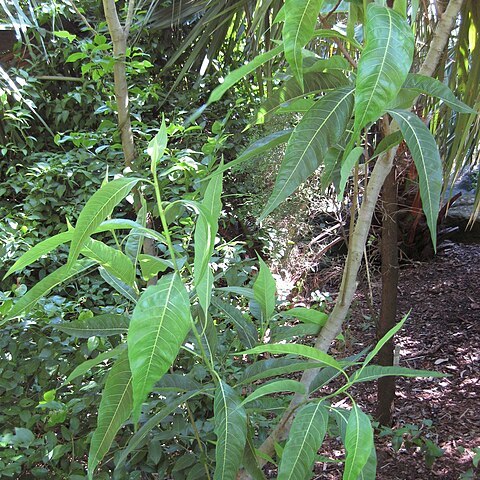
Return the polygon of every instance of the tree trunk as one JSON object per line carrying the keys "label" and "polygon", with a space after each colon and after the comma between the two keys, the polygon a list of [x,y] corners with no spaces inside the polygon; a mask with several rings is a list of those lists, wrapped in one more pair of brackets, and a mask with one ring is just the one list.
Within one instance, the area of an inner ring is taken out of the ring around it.
{"label": "tree trunk", "polygon": [[[376,330],[377,340],[381,339],[396,324],[398,275],[398,235],[396,219],[397,209],[397,186],[395,176],[395,166],[393,166],[385,181],[382,192],[383,210],[381,237],[381,273],[382,279],[381,308]],[[395,377],[384,377],[377,380],[377,408],[376,417],[380,424],[391,426],[395,391]],[[394,358],[394,339],[392,338],[383,346],[378,355],[378,364],[385,366],[392,366]]]}

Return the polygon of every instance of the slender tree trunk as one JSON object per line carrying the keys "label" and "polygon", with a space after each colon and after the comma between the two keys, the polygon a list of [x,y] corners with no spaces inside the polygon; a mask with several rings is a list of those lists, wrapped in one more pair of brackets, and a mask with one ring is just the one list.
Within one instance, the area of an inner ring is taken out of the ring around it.
{"label": "slender tree trunk", "polygon": [[[398,276],[398,233],[396,220],[397,210],[397,186],[395,176],[395,166],[393,166],[385,181],[382,192],[383,208],[383,214],[381,234],[381,273],[382,279],[381,308],[376,330],[377,340],[381,339],[396,324]],[[377,380],[377,409],[376,416],[378,421],[383,425],[391,425],[395,392],[395,377],[384,377]],[[378,355],[378,364],[385,366],[392,366],[394,358],[394,342],[393,338],[383,346]]]}

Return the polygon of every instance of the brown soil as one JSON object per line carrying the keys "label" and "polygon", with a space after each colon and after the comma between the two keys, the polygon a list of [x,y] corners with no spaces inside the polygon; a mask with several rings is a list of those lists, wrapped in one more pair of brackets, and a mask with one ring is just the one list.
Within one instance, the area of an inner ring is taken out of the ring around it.
{"label": "brown soil", "polygon": [[[401,269],[399,288],[399,316],[411,311],[410,317],[395,339],[400,349],[400,366],[438,371],[451,375],[445,378],[428,379],[397,379],[394,425],[395,430],[411,423],[421,428],[420,437],[433,441],[444,452],[429,468],[420,447],[415,445],[395,451],[392,447],[391,437],[376,437],[378,461],[377,480],[438,480],[456,480],[463,478],[480,478],[480,468],[474,469],[472,464],[473,448],[480,447],[480,246],[448,243],[431,262],[411,264]],[[372,316],[365,294],[359,292],[347,331],[347,354],[357,352],[366,346],[373,344],[375,335]],[[371,382],[354,393],[365,412],[374,414],[376,402],[376,386]],[[337,480],[341,478],[342,467],[336,464],[318,464],[316,479]],[[374,297],[378,297],[380,282],[373,284]],[[471,468],[471,476],[462,477]],[[421,425],[425,419],[431,426]],[[344,455],[339,447],[338,456]]]}

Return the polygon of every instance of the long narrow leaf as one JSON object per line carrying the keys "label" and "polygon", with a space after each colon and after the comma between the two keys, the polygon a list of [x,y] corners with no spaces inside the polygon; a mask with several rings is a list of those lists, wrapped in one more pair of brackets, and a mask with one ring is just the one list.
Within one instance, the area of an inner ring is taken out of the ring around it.
{"label": "long narrow leaf", "polygon": [[355,373],[352,378],[352,383],[357,383],[375,380],[382,377],[391,376],[414,377],[432,377],[441,378],[447,376],[441,372],[437,372],[425,370],[419,370],[396,366],[388,366],[370,365]]}
{"label": "long narrow leaf", "polygon": [[125,298],[134,303],[138,300],[138,295],[136,291],[130,286],[123,282],[104,268],[100,266],[99,271],[101,276],[104,280],[106,282]]}
{"label": "long narrow leaf", "polygon": [[318,16],[324,0],[285,0],[285,21],[282,34],[284,43],[285,57],[289,64],[293,74],[303,90],[303,59],[302,50],[311,39],[313,35]]}
{"label": "long narrow leaf", "polygon": [[286,153],[281,165],[272,194],[260,218],[263,219],[290,195],[321,165],[328,149],[336,144],[344,134],[352,113],[354,97],[354,90],[348,87],[330,92],[319,100],[305,115],[295,129],[287,145]]}
{"label": "long narrow leaf", "polygon": [[420,194],[422,202],[422,207],[425,214],[435,252],[436,246],[437,223],[440,206],[440,201],[443,182],[442,173],[442,162],[435,139],[429,130],[417,116],[407,111],[399,110],[393,110],[389,112],[398,124],[413,158],[419,177]]}
{"label": "long narrow leaf", "polygon": [[214,402],[215,426],[215,432],[217,436],[217,441],[215,457],[216,461],[214,480],[234,480],[241,463],[246,442],[247,422],[246,414],[239,397],[231,387],[221,380],[217,386]]}
{"label": "long narrow leaf", "polygon": [[104,390],[102,393],[97,422],[97,427],[93,435],[90,446],[88,465],[88,476],[90,480],[93,479],[93,475],[95,468],[109,450],[112,443],[118,431],[124,423],[131,415],[133,402],[132,389],[132,378],[129,366],[128,355],[125,351],[118,359],[113,366],[108,376]]}
{"label": "long narrow leaf", "polygon": [[409,74],[406,79],[405,83],[403,84],[403,88],[414,90],[416,92],[435,97],[441,100],[453,110],[460,113],[473,114],[479,113],[463,102],[457,99],[448,86],[435,78],[417,74]]}
{"label": "long narrow leaf", "polygon": [[273,314],[276,302],[276,283],[271,273],[269,268],[261,258],[259,258],[260,269],[257,277],[253,285],[254,298],[259,304],[261,308],[264,321],[268,321]]}
{"label": "long narrow leaf", "polygon": [[303,345],[289,344],[272,344],[270,345],[261,345],[249,350],[242,352],[244,354],[255,354],[267,352],[275,354],[294,354],[306,357],[325,365],[333,367],[342,372],[342,365],[329,355],[315,348]]}
{"label": "long narrow leaf", "polygon": [[141,179],[137,178],[122,178],[111,181],[103,186],[89,199],[79,215],[71,242],[71,246],[67,263],[71,264],[77,259],[88,238],[105,219],[112,213],[115,206],[129,194],[132,189]]}
{"label": "long narrow leaf", "polygon": [[59,268],[34,285],[26,294],[17,301],[9,312],[6,318],[0,321],[0,326],[12,319],[27,311],[35,305],[41,298],[45,296],[54,288],[60,284],[76,276],[94,266],[95,262],[83,258],[72,265],[65,265]]}
{"label": "long narrow leaf", "polygon": [[288,391],[289,392],[294,392],[302,394],[305,394],[305,386],[301,383],[297,381],[293,380],[281,380],[263,385],[259,387],[247,397],[243,400],[242,405],[244,405],[260,398],[263,396],[268,395],[275,393]]}
{"label": "long narrow leaf", "polygon": [[369,419],[367,415],[361,411],[359,407],[355,404],[351,410],[347,425],[345,438],[346,456],[344,471],[343,476],[343,480],[357,480],[361,472],[365,466],[370,456],[372,448],[374,447],[373,436],[373,430]]}
{"label": "long narrow leaf", "polygon": [[414,46],[414,39],[412,31],[406,20],[401,15],[389,8],[370,3],[367,8],[366,27],[365,26],[366,45],[359,61],[356,82],[355,109],[355,117],[354,130],[358,133],[367,124],[378,119],[386,110],[390,104],[396,97],[406,78],[412,63]]}
{"label": "long narrow leaf", "polygon": [[220,100],[225,93],[229,89],[239,81],[249,74],[253,72],[258,68],[278,55],[283,51],[283,45],[280,45],[275,48],[265,53],[259,55],[251,61],[227,75],[222,84],[215,88],[212,92],[208,100],[207,105]]}
{"label": "long narrow leaf", "polygon": [[133,286],[135,277],[135,269],[133,264],[129,257],[119,250],[109,246],[102,242],[92,239],[88,239],[81,251],[82,254],[98,263],[112,275],[116,277],[129,286]]}
{"label": "long narrow leaf", "polygon": [[92,336],[108,336],[121,334],[127,332],[129,324],[129,318],[123,315],[115,314],[104,314],[89,318],[57,324],[51,324],[52,327],[78,338],[88,338]]}
{"label": "long narrow leaf", "polygon": [[139,299],[133,312],[127,337],[129,357],[133,380],[133,395],[134,399],[133,418],[138,421],[142,404],[152,389],[154,385],[170,367],[175,359],[190,328],[191,322],[190,305],[188,293],[177,274],[171,274],[162,277],[156,285],[148,287]]}
{"label": "long narrow leaf", "polygon": [[288,440],[283,453],[279,467],[278,480],[304,480],[310,478],[316,454],[322,443],[325,436],[328,424],[328,410],[322,402],[317,403],[310,403],[301,408],[296,415],[291,428]]}

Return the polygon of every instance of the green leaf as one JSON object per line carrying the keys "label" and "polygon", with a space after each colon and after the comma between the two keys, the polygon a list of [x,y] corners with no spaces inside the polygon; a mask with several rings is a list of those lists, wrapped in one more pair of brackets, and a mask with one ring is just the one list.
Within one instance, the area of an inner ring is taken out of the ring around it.
{"label": "green leaf", "polygon": [[268,345],[261,345],[249,350],[242,352],[242,354],[255,354],[267,352],[275,354],[293,354],[306,357],[316,361],[324,365],[330,366],[340,371],[343,371],[341,364],[329,355],[315,348],[303,345],[289,344],[272,344]]}
{"label": "green leaf", "polygon": [[160,272],[164,272],[168,268],[173,268],[173,264],[170,260],[166,260],[146,254],[140,254],[138,258],[139,258],[139,263],[142,274],[143,279],[147,281],[158,274]]}
{"label": "green leaf", "polygon": [[412,31],[407,22],[401,15],[389,8],[370,3],[367,8],[367,14],[365,30],[366,44],[359,61],[356,82],[354,131],[358,134],[362,128],[369,123],[377,120],[386,110],[390,104],[396,97],[406,78],[412,63],[414,47],[414,39]]}
{"label": "green leaf", "polygon": [[325,406],[321,401],[317,403],[310,403],[302,407],[295,416],[283,454],[279,465],[278,480],[306,480],[311,478],[315,457],[322,443],[325,436],[328,424],[328,412]]}
{"label": "green leaf", "polygon": [[88,238],[107,217],[111,215],[115,206],[127,196],[133,188],[141,179],[137,178],[122,178],[111,181],[103,186],[89,199],[79,215],[71,242],[68,263],[71,264],[77,259]]}
{"label": "green leaf", "polygon": [[276,303],[276,283],[271,273],[269,268],[259,256],[259,261],[260,267],[258,275],[253,285],[254,299],[258,302],[261,307],[264,321],[268,321],[274,312]]}
{"label": "green leaf", "polygon": [[414,90],[416,92],[435,97],[441,100],[451,108],[451,109],[460,113],[473,114],[477,114],[478,112],[470,107],[462,101],[458,100],[448,86],[440,81],[431,77],[415,74],[409,74],[406,79],[405,83],[403,84],[403,88]]}
{"label": "green leaf", "polygon": [[293,380],[279,380],[263,385],[259,387],[247,397],[243,400],[242,405],[244,405],[260,398],[263,396],[286,391],[291,392],[295,392],[301,394],[305,394],[305,386],[301,383],[297,381]]}
{"label": "green leaf", "polygon": [[167,144],[168,140],[167,135],[167,129],[165,123],[165,119],[163,115],[161,126],[158,133],[149,143],[147,148],[147,152],[151,159],[151,169],[152,175],[156,175],[156,167],[158,163],[164,154]]}
{"label": "green leaf", "polygon": [[347,181],[353,168],[358,161],[364,150],[363,147],[355,147],[347,156],[343,161],[341,165],[340,174],[340,182],[338,194],[337,199],[338,197],[339,202],[343,197],[344,192]]}
{"label": "green leaf", "polygon": [[282,34],[284,43],[285,57],[291,68],[292,72],[303,90],[303,57],[302,50],[311,39],[313,35],[320,10],[324,0],[285,0],[285,21]]}
{"label": "green leaf", "polygon": [[216,288],[216,290],[229,293],[233,293],[233,294],[245,297],[250,300],[254,300],[254,294],[253,289],[246,287],[238,287],[233,286],[229,287],[222,287]]}
{"label": "green leaf", "polygon": [[440,201],[443,182],[442,173],[442,161],[434,138],[429,130],[417,116],[407,111],[399,110],[391,110],[389,112],[398,124],[413,158],[419,177],[420,194],[422,202],[422,206],[429,227],[434,248],[436,252],[436,243],[437,223],[440,206]]}
{"label": "green leaf", "polygon": [[222,381],[219,381],[216,390],[214,401],[215,434],[217,435],[217,441],[215,454],[216,464],[214,476],[214,480],[234,480],[241,464],[246,441],[247,423],[247,419],[245,411],[238,396],[232,388]]}
{"label": "green leaf", "polygon": [[365,465],[362,470],[357,480],[376,480],[377,461],[377,457],[375,447],[374,445],[371,450],[370,454]]}
{"label": "green leaf", "polygon": [[368,416],[360,410],[355,403],[349,415],[345,438],[346,458],[343,476],[343,480],[357,480],[361,472],[365,466],[370,456],[372,448],[374,448],[373,431]]}
{"label": "green leaf", "polygon": [[234,325],[241,342],[246,348],[253,348],[258,342],[258,333],[252,321],[248,318],[244,317],[240,310],[234,306],[221,300],[217,297],[211,297],[212,305],[220,311],[225,316],[226,320]]}
{"label": "green leaf", "polygon": [[137,422],[140,411],[143,402],[151,391],[154,385],[172,365],[190,328],[191,320],[189,296],[182,282],[177,274],[171,274],[161,277],[157,285],[148,287],[139,299],[132,315],[127,339],[130,364],[133,377],[133,394],[134,398],[133,417]]}
{"label": "green leaf", "polygon": [[391,376],[414,377],[432,377],[441,378],[446,376],[445,374],[438,372],[423,370],[419,370],[396,366],[388,366],[370,365],[354,373],[352,377],[352,383],[357,383],[375,380],[382,377]]}
{"label": "green leaf", "polygon": [[[145,236],[139,231],[133,228],[126,240],[125,245],[125,252],[129,257],[132,261],[136,269],[137,262],[141,253],[143,246]],[[147,219],[147,205],[145,200],[143,196],[140,196],[142,205],[140,209],[137,214],[136,222],[141,226],[145,228]]]}
{"label": "green leaf", "polygon": [[324,365],[322,363],[312,362],[308,362],[289,357],[273,358],[270,359],[257,361],[249,366],[244,370],[239,384],[250,384],[262,379],[272,377],[289,374],[294,372],[306,370],[312,368],[318,368]]}
{"label": "green leaf", "polygon": [[138,300],[138,295],[136,291],[130,286],[120,280],[102,267],[100,267],[99,272],[104,281],[106,282],[125,298],[134,303]]}
{"label": "green leaf", "polygon": [[65,265],[59,268],[38,282],[22,297],[17,301],[9,312],[5,319],[0,321],[0,325],[1,325],[14,318],[19,316],[30,309],[43,297],[47,295],[54,288],[60,284],[80,274],[95,265],[94,261],[83,259],[76,262],[71,266],[69,265]]}
{"label": "green leaf", "polygon": [[379,340],[374,348],[366,357],[362,365],[362,369],[366,367],[373,359],[381,349],[403,326],[409,315],[409,313],[407,313],[400,322],[399,322],[393,327]]}
{"label": "green leaf", "polygon": [[254,432],[250,432],[250,428],[247,434],[247,439],[243,459],[242,463],[246,471],[251,475],[253,480],[266,480],[265,474],[264,474],[262,469],[258,465],[256,455],[255,448],[251,439],[254,435]]}
{"label": "green leaf", "polygon": [[401,131],[397,131],[390,134],[385,137],[380,141],[375,150],[373,156],[369,159],[372,160],[377,157],[382,153],[387,151],[393,148],[401,143],[403,139],[403,135]]}
{"label": "green leaf", "polygon": [[290,325],[276,326],[271,335],[271,343],[279,343],[283,340],[291,340],[295,337],[308,336],[317,336],[319,332],[321,327],[315,324],[308,323],[306,324],[300,324],[292,326]]}
{"label": "green leaf", "polygon": [[214,175],[207,185],[203,199],[201,203],[208,213],[208,218],[198,215],[194,236],[194,283],[199,294],[199,302],[206,315],[208,311],[213,283],[213,276],[209,269],[209,262],[214,249],[215,240],[218,229],[218,220],[221,213],[222,206],[221,197],[223,186],[223,177],[221,173]]}
{"label": "green leaf", "polygon": [[65,384],[68,384],[76,378],[84,375],[88,371],[95,366],[108,359],[117,357],[121,353],[125,350],[127,344],[121,344],[111,350],[102,353],[96,356],[95,358],[87,360],[76,367],[70,374],[65,381]]}
{"label": "green leaf", "polygon": [[290,195],[321,165],[329,148],[335,145],[344,134],[352,113],[354,97],[354,90],[350,88],[343,88],[331,92],[320,99],[304,116],[295,129],[287,145],[285,156],[279,170],[273,192],[264,210],[261,215],[260,220],[264,218]]}
{"label": "green leaf", "polygon": [[324,326],[328,319],[328,315],[323,312],[311,308],[301,307],[295,307],[289,310],[282,312],[282,316],[293,317],[303,322],[315,324],[319,326]]}
{"label": "green leaf", "polygon": [[129,324],[129,318],[123,315],[115,314],[104,314],[89,318],[58,324],[51,324],[52,327],[56,329],[78,338],[88,338],[92,336],[108,336],[121,334],[127,332]]}
{"label": "green leaf", "polygon": [[291,135],[293,128],[272,133],[254,142],[245,149],[241,155],[234,160],[216,169],[213,175],[205,178],[204,180],[211,178],[218,173],[222,173],[239,165],[246,161],[261,155],[266,152],[283,143],[287,142]]}
{"label": "green leaf", "polygon": [[280,87],[274,90],[272,94],[262,105],[257,112],[256,117],[255,124],[264,124],[279,108],[284,106],[288,101],[288,105],[298,100],[303,100],[306,95],[310,95],[322,92],[328,90],[336,89],[349,83],[347,79],[340,71],[333,73],[329,72],[325,73],[321,72],[317,72],[305,73],[304,78],[304,90],[300,87],[296,79],[291,79],[287,81]]}
{"label": "green leaf", "polygon": [[126,448],[124,449],[116,462],[116,469],[120,469],[125,462],[129,454],[136,450],[140,446],[152,429],[156,427],[161,421],[174,412],[182,405],[190,399],[202,393],[202,390],[197,390],[174,397],[169,401],[166,404],[160,411],[148,419],[137,431],[131,438]]}
{"label": "green leaf", "polygon": [[76,39],[76,35],[70,33],[70,32],[63,30],[61,31],[54,31],[53,33],[56,37],[61,38],[67,38],[70,43],[74,40]]}
{"label": "green leaf", "polygon": [[82,254],[98,263],[111,274],[130,286],[134,286],[135,273],[135,269],[131,260],[124,253],[97,240],[92,239],[88,239],[81,251]]}
{"label": "green leaf", "polygon": [[58,234],[39,243],[34,246],[15,261],[2,279],[6,278],[14,272],[21,270],[31,264],[57,247],[70,241],[73,235],[73,231],[69,231]]}
{"label": "green leaf", "polygon": [[225,93],[229,89],[239,81],[249,74],[253,72],[258,68],[278,55],[283,52],[283,45],[280,45],[275,48],[256,57],[250,62],[228,74],[221,85],[217,86],[212,92],[208,100],[207,105],[220,100]]}
{"label": "green leaf", "polygon": [[100,405],[98,413],[97,426],[91,441],[88,462],[88,471],[89,479],[92,479],[95,468],[109,450],[112,443],[118,431],[124,423],[131,415],[133,403],[132,384],[132,377],[129,365],[128,356],[127,352],[123,352],[113,366],[107,378],[105,387],[102,393]]}

